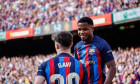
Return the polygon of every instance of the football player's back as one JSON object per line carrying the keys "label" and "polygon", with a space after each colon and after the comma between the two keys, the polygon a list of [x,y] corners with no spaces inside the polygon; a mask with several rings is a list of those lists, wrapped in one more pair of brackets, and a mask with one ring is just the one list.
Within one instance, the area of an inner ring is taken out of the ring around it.
{"label": "football player's back", "polygon": [[[86,84],[88,79],[86,78],[88,78],[86,69],[79,61],[75,59],[70,55],[65,53],[62,53],[60,54],[46,62],[41,65],[39,69],[40,72],[38,72],[38,75],[41,75],[41,70],[42,72],[41,68],[41,66],[43,70],[44,69],[45,72],[43,73],[42,74],[46,74],[47,84],[54,84],[52,83],[59,84]],[[43,66],[44,66],[46,67],[43,68]]]}
{"label": "football player's back", "polygon": [[55,43],[55,47],[57,54],[58,55],[53,58],[41,64],[41,65],[38,70],[37,76],[35,80],[35,84],[43,84],[46,78],[47,84],[88,84],[88,76],[86,68],[77,60],[70,55],[71,53],[71,51],[70,51],[73,44],[73,37],[71,33],[69,32],[62,31],[64,32],[59,32],[55,34],[54,33],[53,39]]}

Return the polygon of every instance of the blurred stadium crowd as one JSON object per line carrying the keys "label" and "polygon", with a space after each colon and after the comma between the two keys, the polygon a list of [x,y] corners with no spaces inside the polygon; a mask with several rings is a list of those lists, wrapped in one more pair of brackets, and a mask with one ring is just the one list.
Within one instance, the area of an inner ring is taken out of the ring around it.
{"label": "blurred stadium crowd", "polygon": [[[41,63],[55,56],[57,54],[55,53],[48,55],[39,55],[28,57],[30,56],[22,56],[8,58],[4,57],[3,56],[0,60],[0,84],[33,84],[33,82],[35,78],[37,71],[38,68]],[[118,50],[113,50],[113,56],[114,54],[117,70],[117,72],[115,78],[113,80],[113,84],[140,84],[140,48],[128,48],[124,49],[118,48]],[[107,68],[106,71],[107,73]]]}
{"label": "blurred stadium crowd", "polygon": [[114,50],[113,52],[113,56],[114,54],[117,70],[117,72],[115,78],[113,79],[113,83],[116,84],[140,84],[140,48],[130,48],[130,49],[128,48],[124,49],[118,48],[118,50]]}
{"label": "blurred stadium crowd", "polygon": [[37,73],[38,68],[42,62],[46,61],[51,58],[55,56],[56,56],[55,52],[54,54],[48,55],[39,55],[28,57],[30,56],[24,56],[24,57],[22,56],[7,58],[4,56],[4,57],[0,59],[0,84],[33,84],[34,79]]}
{"label": "blurred stadium crowd", "polygon": [[36,27],[42,25],[48,24],[52,24],[58,22],[67,21],[76,20],[84,16],[90,16],[103,15],[103,14],[115,12],[129,9],[133,8],[140,7],[140,2],[137,0],[1,0],[0,3],[0,32],[9,30],[20,29],[30,27]]}

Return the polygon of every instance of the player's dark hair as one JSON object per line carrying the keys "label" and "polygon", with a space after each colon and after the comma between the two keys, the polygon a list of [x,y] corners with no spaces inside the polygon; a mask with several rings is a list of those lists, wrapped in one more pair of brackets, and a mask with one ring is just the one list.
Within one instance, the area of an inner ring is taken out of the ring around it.
{"label": "player's dark hair", "polygon": [[88,23],[88,25],[90,25],[94,26],[93,20],[91,18],[87,17],[83,17],[77,22],[80,23]]}
{"label": "player's dark hair", "polygon": [[56,41],[57,42],[63,47],[69,47],[73,41],[73,36],[70,32],[66,31],[60,31],[62,32],[58,32],[53,35],[52,36],[52,40]]}

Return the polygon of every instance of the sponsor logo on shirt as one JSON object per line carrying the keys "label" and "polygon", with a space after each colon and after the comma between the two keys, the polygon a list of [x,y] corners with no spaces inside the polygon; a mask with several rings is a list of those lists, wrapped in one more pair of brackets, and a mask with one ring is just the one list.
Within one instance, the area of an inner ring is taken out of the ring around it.
{"label": "sponsor logo on shirt", "polygon": [[81,60],[79,61],[83,64],[95,64],[95,61],[91,60],[89,61],[85,61]]}

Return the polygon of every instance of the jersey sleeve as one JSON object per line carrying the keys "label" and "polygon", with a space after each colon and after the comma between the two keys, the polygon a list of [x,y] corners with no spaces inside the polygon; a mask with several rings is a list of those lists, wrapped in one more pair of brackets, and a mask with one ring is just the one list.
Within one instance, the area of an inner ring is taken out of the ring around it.
{"label": "jersey sleeve", "polygon": [[46,65],[45,67],[45,63],[42,63],[39,67],[38,69],[37,76],[41,76],[45,77],[46,76],[45,69]]}
{"label": "jersey sleeve", "polygon": [[83,77],[82,84],[88,84],[88,74],[87,70],[84,65],[82,65],[83,67]]}
{"label": "jersey sleeve", "polygon": [[105,63],[106,63],[114,59],[110,45],[105,41],[104,42],[102,46],[101,55],[102,56]]}

